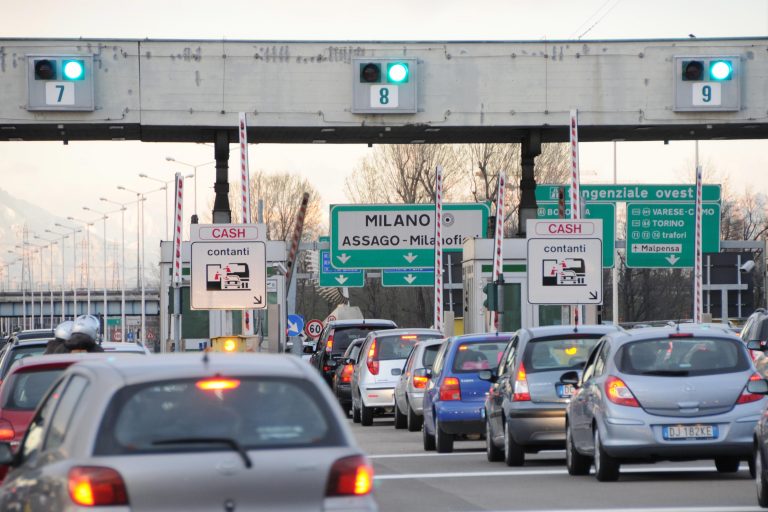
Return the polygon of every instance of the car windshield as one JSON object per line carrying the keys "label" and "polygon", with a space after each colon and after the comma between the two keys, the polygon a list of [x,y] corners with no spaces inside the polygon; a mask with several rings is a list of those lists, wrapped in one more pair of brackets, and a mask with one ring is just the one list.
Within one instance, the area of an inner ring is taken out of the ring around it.
{"label": "car windshield", "polygon": [[432,368],[438,352],[442,344],[436,344],[425,347],[424,352],[422,358],[422,363],[423,367],[428,368]]}
{"label": "car windshield", "polygon": [[64,371],[64,367],[58,368],[48,368],[36,371],[32,371],[16,372],[11,376],[7,385],[9,390],[5,394],[2,408],[8,410],[14,410],[33,411],[57,377]]}
{"label": "car windshield", "polygon": [[638,375],[687,376],[709,375],[744,371],[749,368],[749,362],[743,346],[738,341],[719,338],[680,337],[676,338],[653,339],[624,344],[617,353],[615,361],[621,372]]}
{"label": "car windshield", "polygon": [[372,325],[364,327],[359,326],[351,327],[335,327],[333,334],[332,354],[343,354],[353,341],[358,338],[365,338],[369,332],[388,327],[379,325],[377,326]]}
{"label": "car windshield", "polygon": [[[319,446],[337,446],[344,443],[332,413],[319,392],[310,382],[298,379],[282,378],[208,378],[197,380],[176,380],[129,386],[118,392],[113,399],[102,422],[97,439],[96,455],[141,453],[163,451],[198,451],[222,449],[221,440],[228,440],[248,450]],[[192,443],[196,440],[216,439],[220,441],[208,443]],[[184,440],[174,445],[173,440]]]}
{"label": "car windshield", "polygon": [[458,347],[453,363],[453,372],[460,373],[475,372],[479,370],[494,370],[498,367],[499,361],[506,347],[508,340],[493,342],[471,342],[461,343]]}
{"label": "car windshield", "polygon": [[399,335],[377,336],[375,340],[376,346],[376,358],[379,360],[390,360],[407,359],[415,344],[420,341],[439,338],[439,334],[401,334]]}
{"label": "car windshield", "polygon": [[575,337],[572,335],[531,339],[526,346],[523,358],[523,364],[526,372],[531,373],[549,371],[556,371],[582,368],[591,350],[597,344],[602,334]]}

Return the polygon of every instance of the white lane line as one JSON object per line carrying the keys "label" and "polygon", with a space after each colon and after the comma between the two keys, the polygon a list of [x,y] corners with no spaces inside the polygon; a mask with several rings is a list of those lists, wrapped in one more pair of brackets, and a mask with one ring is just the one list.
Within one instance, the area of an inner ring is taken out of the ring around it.
{"label": "white lane line", "polygon": [[[374,480],[428,479],[441,478],[463,478],[497,476],[526,476],[559,475],[567,474],[567,469],[543,469],[521,470],[495,471],[461,472],[425,473],[395,474],[375,475]],[[676,473],[699,472],[717,472],[714,467],[707,466],[705,467],[638,467],[621,469],[621,473],[625,474],[630,473]]]}
{"label": "white lane line", "polygon": [[[622,512],[690,512],[694,510],[697,512],[756,512],[765,510],[757,506],[741,506],[719,507],[710,507],[688,506],[686,507],[669,507],[621,508]],[[618,509],[614,508],[586,509],[563,509],[535,510],[522,511],[516,510],[494,511],[492,512],[614,512]]]}
{"label": "white lane line", "polygon": [[[467,456],[472,455],[477,456],[481,456],[485,455],[485,451],[478,450],[474,452],[468,452],[436,453],[414,453],[394,454],[390,454],[368,455],[369,460],[370,459],[408,458],[425,457],[439,457],[462,456]],[[564,454],[565,450],[553,450],[549,451],[543,451],[538,453],[545,454]]]}

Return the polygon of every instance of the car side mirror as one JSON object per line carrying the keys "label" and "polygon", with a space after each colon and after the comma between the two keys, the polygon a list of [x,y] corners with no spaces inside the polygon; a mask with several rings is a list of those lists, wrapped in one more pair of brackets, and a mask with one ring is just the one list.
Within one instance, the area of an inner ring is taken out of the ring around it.
{"label": "car side mirror", "polygon": [[560,377],[560,383],[573,385],[575,387],[579,387],[580,382],[580,378],[578,372],[574,371],[570,371],[563,373]]}
{"label": "car side mirror", "polygon": [[762,378],[758,380],[749,380],[747,384],[747,392],[755,394],[768,394],[768,381]]}
{"label": "car side mirror", "polygon": [[494,384],[497,380],[497,376],[490,370],[480,370],[478,373],[478,378],[481,380],[488,381]]}
{"label": "car side mirror", "polygon": [[432,374],[431,370],[427,368],[419,368],[413,371],[414,378],[415,377],[423,377],[428,379],[431,378]]}
{"label": "car side mirror", "polygon": [[751,350],[757,351],[761,351],[763,352],[768,351],[768,342],[759,340],[752,340],[747,342],[747,348]]}
{"label": "car side mirror", "polygon": [[11,447],[10,443],[2,442],[4,443],[0,443],[0,465],[7,465],[14,466],[16,459]]}
{"label": "car side mirror", "polygon": [[338,365],[338,360],[331,358],[325,363],[326,365],[327,366],[331,368],[336,368]]}

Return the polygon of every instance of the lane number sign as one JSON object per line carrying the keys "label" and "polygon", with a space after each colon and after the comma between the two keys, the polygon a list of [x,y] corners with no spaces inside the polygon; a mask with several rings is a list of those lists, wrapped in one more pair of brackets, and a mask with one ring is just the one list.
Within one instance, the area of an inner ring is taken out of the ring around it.
{"label": "lane number sign", "polygon": [[47,105],[75,105],[75,88],[74,83],[68,82],[49,82],[45,84],[45,100]]}
{"label": "lane number sign", "polygon": [[370,108],[396,108],[399,106],[398,87],[389,85],[376,85],[371,86],[370,101]]}
{"label": "lane number sign", "polygon": [[712,82],[701,82],[699,83],[694,83],[692,87],[693,93],[692,100],[693,106],[719,106],[722,104],[721,95],[721,84]]}

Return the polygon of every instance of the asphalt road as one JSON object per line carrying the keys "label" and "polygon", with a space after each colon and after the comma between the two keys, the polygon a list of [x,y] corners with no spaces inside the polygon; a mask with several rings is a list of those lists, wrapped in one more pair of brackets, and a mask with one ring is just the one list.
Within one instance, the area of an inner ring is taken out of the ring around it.
{"label": "asphalt road", "polygon": [[381,512],[514,511],[572,511],[685,512],[690,511],[713,512],[745,512],[762,510],[757,505],[755,487],[744,462],[738,474],[718,475],[711,460],[643,465],[624,465],[618,482],[600,483],[592,476],[573,477],[567,474],[564,463],[564,451],[545,452],[529,456],[524,467],[509,468],[503,462],[489,463],[486,458],[484,441],[456,441],[453,454],[439,454],[423,451],[421,433],[394,429],[392,417],[376,418],[373,427],[364,427],[350,422],[359,444],[369,455],[375,467],[375,494]]}

